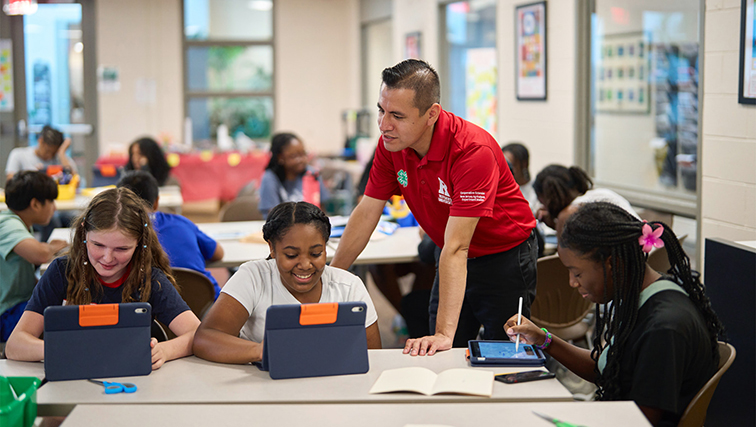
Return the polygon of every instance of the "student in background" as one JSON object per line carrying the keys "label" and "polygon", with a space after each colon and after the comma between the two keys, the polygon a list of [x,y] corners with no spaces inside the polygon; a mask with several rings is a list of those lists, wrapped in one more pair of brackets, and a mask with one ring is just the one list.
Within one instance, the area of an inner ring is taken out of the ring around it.
{"label": "student in background", "polygon": [[513,175],[523,195],[528,202],[532,212],[535,216],[539,205],[537,196],[533,187],[529,170],[529,153],[527,148],[521,143],[514,142],[506,145],[502,148],[503,153],[508,163],[510,164]]}
{"label": "student in background", "polygon": [[271,158],[261,179],[260,188],[260,201],[258,206],[263,216],[267,218],[268,212],[277,205],[284,202],[294,202],[305,201],[321,207],[321,202],[329,198],[327,190],[314,170],[307,165],[307,154],[301,139],[291,133],[279,133],[274,135],[271,141]]}
{"label": "student in background", "polygon": [[160,187],[168,184],[171,167],[167,162],[164,152],[155,140],[149,137],[143,137],[131,143],[129,147],[129,159],[124,168],[126,171],[139,170],[143,170],[148,172],[154,176]]}
{"label": "student in background", "polygon": [[559,222],[564,220],[581,204],[598,201],[604,201],[621,207],[637,219],[641,219],[628,201],[614,191],[607,189],[599,189],[593,188],[593,183],[587,173],[575,165],[569,168],[555,164],[548,166],[538,173],[534,182],[533,187],[540,202],[543,206],[537,213],[538,219],[559,232],[557,228]]}
{"label": "student in background", "polygon": [[[725,330],[711,306],[698,272],[691,271],[689,261],[676,237],[668,227],[659,222],[643,223],[616,205],[604,202],[583,204],[565,221],[558,248],[560,259],[570,272],[570,285],[591,301],[599,304],[597,308],[593,350],[579,348],[554,336],[525,319],[517,327],[517,314],[511,317],[504,326],[512,340],[520,333],[520,341],[540,347],[574,373],[599,385],[598,395],[601,400],[634,400],[654,426],[676,426],[687,405],[718,368],[717,338]],[[667,249],[672,275],[663,275],[653,270],[646,262],[646,254],[654,247],[663,246]]]}
{"label": "student in background", "polygon": [[215,298],[219,296],[220,288],[215,278],[205,268],[205,263],[221,260],[224,255],[223,247],[213,239],[201,231],[194,223],[182,216],[158,211],[159,199],[159,191],[156,179],[150,174],[144,171],[134,171],[126,174],[117,182],[117,187],[124,187],[131,190],[144,200],[151,209],[150,217],[161,246],[168,256],[171,267],[179,267],[191,269],[200,272],[210,279],[215,289]]}
{"label": "student in background", "polygon": [[243,364],[261,360],[267,308],[273,305],[336,302],[363,301],[367,304],[366,329],[368,348],[381,348],[376,311],[364,285],[359,278],[346,271],[326,265],[326,244],[330,234],[330,223],[325,213],[315,206],[306,202],[285,202],[272,209],[263,228],[263,236],[270,248],[270,257],[265,260],[250,261],[242,265],[223,288],[218,299],[206,315],[195,336],[194,351],[198,357],[217,362]]}
{"label": "student in background", "polygon": [[55,305],[79,305],[130,302],[150,302],[153,316],[171,329],[178,336],[171,340],[158,343],[154,337],[151,341],[153,370],[160,368],[164,362],[191,354],[192,340],[199,321],[179,295],[175,281],[171,275],[168,260],[153,229],[146,204],[130,190],[123,187],[102,192],[95,196],[82,215],[75,220],[72,245],[68,255],[54,260],[40,280],[16,328],[7,343],[6,356],[11,360],[38,361],[44,358],[44,342],[40,337],[44,329],[44,308]]}
{"label": "student in background", "polygon": [[14,175],[7,183],[5,194],[8,210],[0,211],[0,277],[0,342],[6,342],[20,318],[37,282],[35,275],[35,266],[51,261],[55,253],[67,246],[66,241],[54,240],[48,244],[37,241],[32,235],[31,225],[46,225],[53,216],[58,190],[56,182],[44,173],[35,171],[23,171]]}
{"label": "student in background", "polygon": [[71,143],[71,139],[64,139],[62,133],[48,125],[45,125],[38,137],[38,145],[35,147],[17,147],[10,151],[6,167],[6,179],[9,180],[15,174],[22,171],[34,171],[39,170],[46,173],[47,166],[57,165],[71,169],[75,174],[76,170],[76,164],[67,156],[66,152]]}

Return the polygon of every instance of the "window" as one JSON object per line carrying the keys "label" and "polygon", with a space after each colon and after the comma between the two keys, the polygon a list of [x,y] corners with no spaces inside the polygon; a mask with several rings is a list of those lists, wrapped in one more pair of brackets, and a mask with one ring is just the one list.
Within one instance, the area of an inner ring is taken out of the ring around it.
{"label": "window", "polygon": [[662,2],[647,0],[597,0],[592,18],[591,34],[591,121],[588,166],[598,185],[616,188],[634,203],[642,205],[652,204],[675,213],[695,215],[699,126],[699,62],[701,30],[699,20],[700,2]]}
{"label": "window", "polygon": [[497,62],[496,39],[496,0],[470,0],[450,3],[442,6],[442,26],[446,32],[442,40],[442,67],[446,78],[442,80],[442,89],[443,105],[447,110],[480,126],[495,136],[497,131]]}
{"label": "window", "polygon": [[185,78],[185,110],[191,123],[192,140],[195,144],[210,145],[216,140],[218,126],[225,125],[231,138],[269,139],[271,133],[274,105],[273,0],[184,0]]}

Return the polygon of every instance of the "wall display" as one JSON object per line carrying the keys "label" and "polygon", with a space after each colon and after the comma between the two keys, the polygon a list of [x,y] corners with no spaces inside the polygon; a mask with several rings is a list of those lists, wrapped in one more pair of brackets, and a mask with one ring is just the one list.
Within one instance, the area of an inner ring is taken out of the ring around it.
{"label": "wall display", "polygon": [[13,111],[14,107],[13,74],[11,39],[2,39],[0,42],[0,111],[5,112]]}
{"label": "wall display", "polygon": [[649,72],[650,42],[648,34],[640,32],[606,35],[603,39],[600,47],[599,60],[594,72],[596,73],[594,94],[596,107],[598,112],[622,113],[635,113],[648,114],[650,105],[649,100]]}
{"label": "wall display", "polygon": [[739,103],[748,104],[756,104],[756,35],[754,31],[755,24],[754,7],[756,4],[756,0],[742,0],[741,15],[740,59],[739,84],[739,94],[738,99]]}
{"label": "wall display", "polygon": [[518,100],[546,100],[546,1],[516,7],[515,19],[516,61],[516,96]]}
{"label": "wall display", "polygon": [[479,125],[493,135],[497,134],[497,83],[496,48],[477,48],[467,50],[466,55],[466,119]]}
{"label": "wall display", "polygon": [[421,59],[421,32],[414,32],[412,33],[408,33],[405,38],[405,52],[404,59]]}

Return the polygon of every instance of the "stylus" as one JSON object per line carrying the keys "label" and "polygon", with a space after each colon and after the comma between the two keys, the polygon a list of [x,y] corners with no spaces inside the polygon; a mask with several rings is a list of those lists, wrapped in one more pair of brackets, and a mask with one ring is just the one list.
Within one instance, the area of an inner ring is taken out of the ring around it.
{"label": "stylus", "polygon": [[[518,312],[517,321],[517,325],[520,326],[521,324],[521,320],[522,308],[523,298],[519,296]],[[519,349],[520,332],[519,334],[519,331],[516,337],[516,349],[515,353],[518,353]]]}

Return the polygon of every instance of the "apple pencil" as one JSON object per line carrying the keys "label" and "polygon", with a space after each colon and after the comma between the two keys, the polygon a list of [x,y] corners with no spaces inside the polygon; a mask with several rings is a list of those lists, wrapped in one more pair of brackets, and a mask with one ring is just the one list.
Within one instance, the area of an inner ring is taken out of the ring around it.
{"label": "apple pencil", "polygon": [[[521,320],[522,308],[523,298],[519,297],[518,311],[517,320],[517,325],[520,326],[521,324]],[[520,334],[519,331],[516,337],[516,354],[519,350],[519,346]]]}

